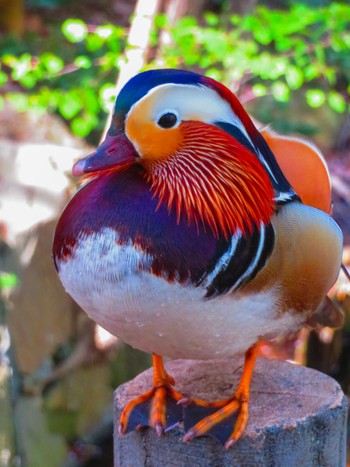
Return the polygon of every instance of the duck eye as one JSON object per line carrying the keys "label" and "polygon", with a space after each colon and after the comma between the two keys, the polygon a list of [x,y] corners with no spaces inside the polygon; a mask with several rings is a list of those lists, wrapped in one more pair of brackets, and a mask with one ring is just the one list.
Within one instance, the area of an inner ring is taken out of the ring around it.
{"label": "duck eye", "polygon": [[158,119],[158,125],[163,128],[171,128],[175,126],[178,120],[177,115],[173,114],[175,113],[168,112],[164,114]]}

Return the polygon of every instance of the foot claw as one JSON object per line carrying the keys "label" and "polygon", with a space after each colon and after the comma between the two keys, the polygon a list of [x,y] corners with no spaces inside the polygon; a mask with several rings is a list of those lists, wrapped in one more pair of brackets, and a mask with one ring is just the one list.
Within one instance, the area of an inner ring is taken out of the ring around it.
{"label": "foot claw", "polygon": [[236,439],[231,439],[229,440],[225,443],[224,448],[227,449],[231,448],[237,441]]}
{"label": "foot claw", "polygon": [[[184,419],[185,428],[188,430],[183,439],[184,442],[188,442],[197,437],[204,436],[210,436],[216,438],[224,445],[226,449],[230,448],[242,435],[248,419],[248,405],[246,401],[242,402],[235,396],[232,399],[209,404],[205,408],[200,400],[200,406],[195,399],[193,402],[194,406],[185,411],[185,421]],[[215,405],[220,408],[215,410]]]}
{"label": "foot claw", "polygon": [[156,423],[155,428],[156,433],[159,437],[163,435],[164,433],[164,429],[162,425],[160,424],[162,423]]}
{"label": "foot claw", "polygon": [[203,436],[213,436],[221,442],[227,450],[234,445],[242,436],[247,424],[249,413],[249,396],[251,379],[256,358],[261,344],[257,342],[246,351],[243,372],[239,385],[232,398],[211,403],[202,400],[194,399],[192,409],[185,410],[184,427],[188,430],[183,439],[185,443],[196,437]]}
{"label": "foot claw", "polygon": [[121,414],[118,432],[122,435],[141,427],[153,427],[159,437],[179,424],[183,419],[183,406],[178,404],[178,400],[183,399],[182,395],[176,392],[168,385],[155,387],[128,403]]}
{"label": "foot claw", "polygon": [[187,443],[188,442],[195,438],[196,437],[196,433],[195,430],[190,430],[184,435],[183,440],[183,442]]}
{"label": "foot claw", "polygon": [[177,401],[177,404],[182,406],[182,407],[186,408],[192,403],[192,399],[185,397],[181,398],[181,399]]}

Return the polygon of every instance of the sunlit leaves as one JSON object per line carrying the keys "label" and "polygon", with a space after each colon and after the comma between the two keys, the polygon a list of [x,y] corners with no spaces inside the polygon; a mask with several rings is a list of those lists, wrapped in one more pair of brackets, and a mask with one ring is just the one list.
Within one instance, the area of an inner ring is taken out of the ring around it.
{"label": "sunlit leaves", "polygon": [[303,84],[304,80],[304,76],[302,70],[301,70],[297,67],[293,65],[288,65],[286,71],[286,76],[285,74],[286,81],[290,89],[294,90],[300,88]]}
{"label": "sunlit leaves", "polygon": [[116,91],[115,86],[113,83],[106,83],[100,88],[99,93],[99,100],[100,104],[104,111],[109,112],[112,110],[116,95]]}
{"label": "sunlit leaves", "polygon": [[65,36],[67,40],[73,43],[83,41],[86,37],[88,32],[86,24],[82,20],[78,19],[67,19],[62,26],[62,31]]}
{"label": "sunlit leaves", "polygon": [[339,113],[341,113],[345,112],[346,108],[346,103],[344,98],[340,93],[333,91],[332,91],[328,94],[327,99],[328,103],[331,108],[335,111]]}
{"label": "sunlit leaves", "polygon": [[23,54],[17,58],[13,57],[15,61],[15,65],[12,70],[12,77],[14,80],[18,80],[22,78],[24,76],[30,71],[32,67],[31,62],[31,57],[29,53],[24,53],[26,54]]}
{"label": "sunlit leaves", "polygon": [[[151,42],[156,61],[148,64],[148,68],[159,66],[160,61],[164,67],[196,69],[236,89],[246,85],[252,98],[259,98],[269,95],[278,102],[285,103],[297,92],[304,96],[308,105],[316,109],[325,104],[338,113],[344,113],[348,106],[350,90],[350,27],[350,4],[333,2],[323,7],[313,8],[291,1],[291,8],[284,10],[270,9],[260,4],[248,15],[242,16],[221,17],[213,13],[205,13],[200,22],[192,17],[181,18],[173,27],[164,13],[155,17],[155,27],[151,34]],[[56,112],[70,124],[73,133],[85,138],[93,129],[101,130],[115,99],[114,84],[119,67],[125,62],[125,43],[128,30],[111,24],[90,25],[79,19],[67,19],[60,29],[60,39],[56,48],[42,42],[39,48],[27,44],[25,49],[19,47],[17,54],[5,49],[0,58],[0,84],[4,89],[1,94],[22,112],[29,108],[42,112],[49,111]],[[167,32],[168,42],[157,49],[163,31]]]}
{"label": "sunlit leaves", "polygon": [[41,55],[40,59],[42,64],[49,73],[54,75],[55,74],[59,73],[64,67],[64,61],[59,57],[49,52],[46,52]]}
{"label": "sunlit leaves", "polygon": [[262,28],[258,28],[253,31],[253,36],[256,41],[261,44],[264,45],[270,44],[272,40],[272,36],[271,32],[268,28],[264,27],[260,27]]}
{"label": "sunlit leaves", "polygon": [[88,52],[92,53],[97,51],[103,47],[105,42],[104,38],[96,34],[89,34],[86,39],[86,48]]}
{"label": "sunlit leaves", "polygon": [[267,88],[265,85],[261,84],[255,84],[254,86],[253,84],[252,90],[255,96],[257,97],[261,97],[266,95],[267,93]]}
{"label": "sunlit leaves", "polygon": [[326,97],[326,96],[323,90],[317,89],[311,89],[307,91],[306,92],[305,96],[307,102],[310,107],[317,108],[321,106],[325,103]]}
{"label": "sunlit leaves", "polygon": [[286,102],[289,100],[290,96],[290,90],[288,86],[282,81],[278,80],[272,84],[271,89],[272,94],[276,101],[282,102]]}
{"label": "sunlit leaves", "polygon": [[82,97],[76,89],[72,89],[62,95],[57,104],[58,109],[60,113],[65,119],[69,120],[76,116],[83,107],[83,101]]}
{"label": "sunlit leaves", "polygon": [[223,27],[220,18],[212,13],[205,15],[205,26],[201,26],[192,18],[171,28],[163,21],[163,27],[167,28],[172,40],[171,48],[165,50],[164,59],[166,66],[189,67],[196,65],[205,70],[210,70],[210,75],[222,81],[239,86],[242,79],[246,76],[254,77],[253,92],[256,97],[271,94],[277,102],[287,102],[291,97],[292,92],[305,87],[304,93],[307,104],[311,107],[316,108],[326,103],[336,112],[346,111],[346,100],[343,94],[332,90],[337,86],[339,78],[349,81],[350,74],[344,71],[350,69],[349,46],[350,5],[340,4],[333,2],[328,6],[313,9],[303,4],[293,3],[289,10],[272,10],[264,6],[258,5],[252,14],[243,16],[234,15],[230,18],[231,28]]}
{"label": "sunlit leaves", "polygon": [[78,55],[74,61],[75,66],[78,68],[83,68],[88,69],[92,66],[92,62],[90,58],[88,56],[84,55]]}
{"label": "sunlit leaves", "polygon": [[6,73],[0,70],[0,86],[2,86],[7,83],[8,79],[8,77]]}
{"label": "sunlit leaves", "polygon": [[219,20],[218,16],[210,12],[206,12],[204,15],[204,18],[208,26],[218,26],[219,22]]}
{"label": "sunlit leaves", "polygon": [[21,85],[25,88],[31,89],[32,88],[36,85],[37,81],[37,79],[34,73],[27,73],[18,79],[18,80]]}
{"label": "sunlit leaves", "polygon": [[3,289],[10,289],[14,287],[18,284],[18,278],[15,274],[11,273],[0,272],[0,291]]}
{"label": "sunlit leaves", "polygon": [[107,39],[113,35],[113,26],[109,25],[104,25],[96,28],[95,33],[95,34],[103,39]]}
{"label": "sunlit leaves", "polygon": [[82,116],[77,117],[73,119],[71,126],[73,133],[80,137],[84,138],[85,137],[93,130],[97,123],[97,117],[95,114],[87,113],[83,113]]}
{"label": "sunlit leaves", "polygon": [[28,95],[21,93],[17,92],[15,93],[16,92],[8,94],[7,98],[9,101],[18,112],[25,112],[28,108],[28,103],[29,99]]}
{"label": "sunlit leaves", "polygon": [[45,46],[43,41],[41,53],[30,54],[30,43],[27,48],[28,52],[17,55],[13,53],[4,53],[0,58],[0,86],[5,86],[10,80],[12,89],[4,95],[18,111],[25,111],[29,109],[41,113],[49,111],[58,113],[69,123],[73,132],[78,136],[85,137],[97,127],[98,132],[102,130],[105,120],[105,114],[109,111],[115,95],[112,90],[119,64],[123,56],[126,34],[123,28],[109,24],[97,26],[90,26],[80,20],[70,19],[65,21],[61,27],[62,35],[59,41],[59,48],[53,49]]}

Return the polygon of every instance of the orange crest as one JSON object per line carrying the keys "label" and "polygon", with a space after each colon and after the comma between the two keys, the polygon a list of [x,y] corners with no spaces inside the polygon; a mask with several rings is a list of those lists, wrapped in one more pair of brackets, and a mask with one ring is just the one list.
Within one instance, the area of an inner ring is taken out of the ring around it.
{"label": "orange crest", "polygon": [[184,138],[182,144],[176,153],[165,159],[158,161],[144,161],[154,194],[159,197],[159,203],[165,203],[169,210],[175,209],[179,222],[181,217],[185,216],[189,224],[195,223],[210,227],[216,237],[222,235],[228,237],[239,230],[244,233],[252,231],[254,227],[260,228],[261,223],[267,224],[273,212],[274,202],[274,195],[270,179],[257,157],[224,131],[212,125],[198,122],[186,122],[181,125]]}
{"label": "orange crest", "polygon": [[265,129],[261,132],[275,156],[277,161],[283,172],[295,191],[300,197],[304,204],[317,208],[330,214],[331,208],[331,185],[330,178],[326,163],[320,151],[312,144],[308,141],[298,137],[280,135],[270,130]]}

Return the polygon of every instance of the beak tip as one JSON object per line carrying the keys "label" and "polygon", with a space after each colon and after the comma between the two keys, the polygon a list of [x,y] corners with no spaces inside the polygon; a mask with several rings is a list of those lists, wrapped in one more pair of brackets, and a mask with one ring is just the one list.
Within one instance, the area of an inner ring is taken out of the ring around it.
{"label": "beak tip", "polygon": [[96,173],[114,169],[134,162],[136,156],[135,149],[129,141],[124,133],[113,136],[107,135],[105,139],[95,151],[84,158],[77,161],[73,166],[72,173],[75,178],[83,175]]}
{"label": "beak tip", "polygon": [[74,177],[78,177],[85,174],[85,160],[83,159],[78,161],[73,165],[72,172],[72,173]]}

